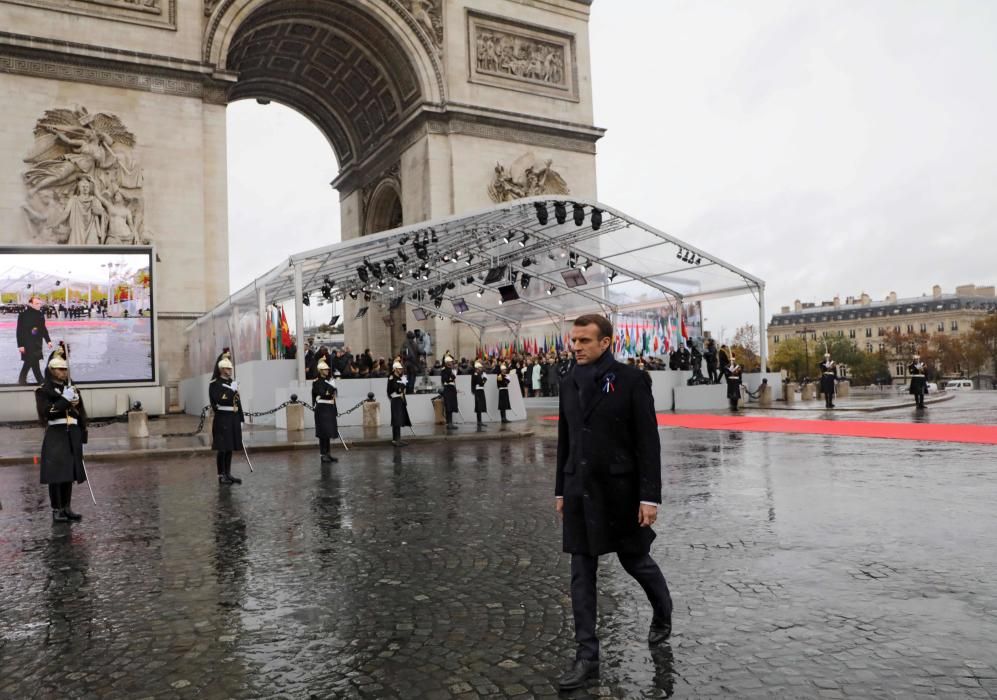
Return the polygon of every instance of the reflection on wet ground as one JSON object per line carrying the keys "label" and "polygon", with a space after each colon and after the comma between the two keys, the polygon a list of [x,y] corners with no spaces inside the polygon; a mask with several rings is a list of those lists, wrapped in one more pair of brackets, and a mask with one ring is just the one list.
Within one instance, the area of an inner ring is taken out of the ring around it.
{"label": "reflection on wet ground", "polygon": [[[245,485],[219,490],[210,458],[90,466],[100,509],[75,497],[82,524],[51,524],[44,492],[33,469],[0,468],[0,697],[406,698],[555,697],[556,678],[573,653],[567,566],[552,505],[553,429],[539,425],[536,439],[502,443],[437,444],[405,450],[355,450],[334,465],[321,465],[313,453],[271,453],[254,458],[255,475],[236,461]],[[638,588],[611,557],[600,568],[603,663],[600,683],[568,697],[994,697],[997,693],[996,483],[993,447],[793,435],[662,429],[665,503],[653,552],[667,575],[676,605],[672,645],[652,651],[642,641],[651,615]],[[995,397],[982,394],[931,412],[941,422],[994,415]]]}

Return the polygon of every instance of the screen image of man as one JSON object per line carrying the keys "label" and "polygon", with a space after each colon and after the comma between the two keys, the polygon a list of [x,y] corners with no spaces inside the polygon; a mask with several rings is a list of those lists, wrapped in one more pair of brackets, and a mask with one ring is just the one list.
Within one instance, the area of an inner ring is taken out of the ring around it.
{"label": "screen image of man", "polygon": [[571,555],[571,594],[577,649],[574,663],[559,680],[560,690],[576,689],[599,677],[599,641],[596,634],[597,606],[596,579],[600,554],[615,553],[625,571],[638,582],[651,604],[653,614],[647,640],[652,647],[666,641],[671,633],[672,600],[664,577],[649,552],[661,497],[660,440],[648,374],[614,359],[610,349],[614,337],[611,321],[595,314],[577,317],[570,333],[577,363],[561,383],[555,494],[556,509],[563,521],[563,551]]}
{"label": "screen image of man", "polygon": [[27,374],[30,368],[37,384],[42,383],[42,376],[39,364],[43,357],[43,341],[51,350],[52,344],[45,322],[45,316],[42,310],[42,300],[36,296],[32,296],[29,300],[28,306],[18,315],[16,331],[16,340],[22,363],[18,383],[22,385],[27,385]]}

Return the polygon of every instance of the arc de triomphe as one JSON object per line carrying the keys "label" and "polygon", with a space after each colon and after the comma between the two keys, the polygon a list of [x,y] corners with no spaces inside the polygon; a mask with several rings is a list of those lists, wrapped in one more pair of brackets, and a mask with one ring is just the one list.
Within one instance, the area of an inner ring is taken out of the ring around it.
{"label": "arc de triomphe", "polygon": [[[153,242],[159,256],[157,280],[161,382],[176,381],[184,370],[184,327],[228,296],[228,244],[227,207],[225,107],[231,101],[249,98],[277,101],[297,110],[321,128],[340,163],[340,174],[332,184],[339,193],[343,239],[487,206],[492,201],[539,193],[529,173],[548,167],[578,196],[595,197],[595,143],[603,132],[593,126],[588,27],[591,0],[0,0],[0,239],[0,243],[59,245],[65,236],[45,226],[45,208],[58,206],[84,174],[132,210],[130,224],[136,243]],[[346,324],[347,340],[386,353],[393,340],[384,320],[377,316]],[[65,166],[53,171],[31,167],[55,147]],[[439,322],[437,345],[451,332]]]}

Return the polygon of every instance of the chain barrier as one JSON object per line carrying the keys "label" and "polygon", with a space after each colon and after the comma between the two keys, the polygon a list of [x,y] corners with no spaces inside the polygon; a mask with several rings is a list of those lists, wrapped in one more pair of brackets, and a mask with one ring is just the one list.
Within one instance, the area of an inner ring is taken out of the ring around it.
{"label": "chain barrier", "polygon": [[[244,412],[243,415],[249,417],[259,417],[273,414],[282,409],[292,405],[301,405],[310,411],[314,411],[314,407],[300,400],[294,399],[283,403],[270,410],[258,412]],[[198,427],[193,431],[189,432],[171,433],[164,434],[162,437],[188,437],[195,436],[203,430],[207,414],[210,409],[210,404],[203,407],[199,419]],[[340,416],[348,415],[364,404],[368,400],[364,399],[351,408],[336,415]]]}

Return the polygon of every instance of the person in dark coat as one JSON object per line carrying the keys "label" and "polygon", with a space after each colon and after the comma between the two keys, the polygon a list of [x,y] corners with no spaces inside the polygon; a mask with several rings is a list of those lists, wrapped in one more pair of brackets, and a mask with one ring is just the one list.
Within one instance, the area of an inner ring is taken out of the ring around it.
{"label": "person in dark coat", "polygon": [[391,402],[391,412],[392,444],[398,447],[403,447],[409,444],[401,440],[401,427],[412,426],[407,409],[406,395],[408,383],[404,373],[405,368],[400,361],[394,361],[393,370],[387,381],[387,392]]}
{"label": "person in dark coat", "polygon": [[917,408],[925,408],[924,398],[928,391],[926,373],[926,365],[921,361],[920,356],[915,354],[908,368],[908,372],[910,377],[909,391],[915,398],[915,404]]}
{"label": "person in dark coat", "polygon": [[232,451],[243,449],[241,425],[245,421],[238,389],[238,383],[233,378],[234,367],[229,352],[226,348],[219,356],[209,386],[209,401],[213,412],[212,427],[212,449],[216,451],[216,464],[219,483],[227,485],[243,483],[241,479],[231,475]]}
{"label": "person in dark coat", "polygon": [[715,383],[720,383],[721,378],[726,377],[726,370],[729,366],[731,361],[730,355],[728,347],[725,344],[720,347],[718,354],[718,375]]}
{"label": "person in dark coat", "polygon": [[475,361],[474,366],[474,371],[471,377],[471,386],[474,397],[475,407],[475,412],[477,415],[477,427],[479,431],[484,429],[485,424],[482,417],[487,411],[487,407],[485,390],[485,386],[487,379],[483,371],[483,364],[479,361]]}
{"label": "person in dark coat", "polygon": [[457,376],[454,370],[454,359],[449,353],[444,356],[444,367],[440,374],[442,386],[442,392],[444,408],[446,420],[446,426],[449,431],[458,428],[453,422],[453,416],[455,412],[459,412],[456,381]]}
{"label": "person in dark coat", "polygon": [[703,357],[706,362],[709,383],[719,383],[718,362],[718,357],[715,343],[712,338],[706,341]]}
{"label": "person in dark coat", "polygon": [[312,387],[312,404],[314,412],[316,436],[319,440],[321,462],[337,462],[338,459],[330,455],[330,441],[339,437],[338,424],[338,409],[336,401],[337,390],[334,379],[330,378],[330,367],[324,359],[318,362],[316,369],[318,376],[314,381]]}
{"label": "person in dark coat", "polygon": [[727,383],[727,397],[730,403],[730,407],[732,411],[738,411],[738,403],[741,398],[741,390],[743,369],[736,361],[735,357],[731,353],[728,365],[724,368],[723,373]]}
{"label": "person in dark coat", "polygon": [[684,371],[688,371],[691,369],[692,357],[690,352],[687,346],[684,344],[680,346],[679,353],[679,370]]}
{"label": "person in dark coat", "polygon": [[824,396],[826,408],[834,408],[833,398],[835,394],[837,375],[837,365],[831,358],[830,353],[825,353],[823,361],[819,365],[821,373],[820,384],[820,389]]}
{"label": "person in dark coat", "polygon": [[614,336],[611,322],[605,316],[582,315],[575,320],[570,334],[578,364],[561,385],[555,494],[556,509],[563,521],[563,551],[571,555],[571,594],[577,650],[573,665],[559,680],[561,690],[580,688],[599,675],[599,643],[596,634],[596,583],[599,555],[615,553],[625,571],[639,583],[654,610],[647,641],[654,646],[667,640],[671,633],[672,602],[664,576],[649,554],[661,495],[660,442],[651,389],[646,374],[631,366],[616,361],[610,349]]}
{"label": "person in dark coat", "polygon": [[28,306],[18,314],[16,329],[16,340],[22,364],[18,380],[19,385],[27,385],[27,372],[31,371],[37,384],[42,384],[43,378],[39,365],[44,356],[42,345],[44,340],[50,350],[53,346],[47,328],[40,298],[33,296],[29,300]]}
{"label": "person in dark coat", "polygon": [[691,352],[691,368],[693,373],[693,377],[698,383],[702,383],[704,379],[702,372],[703,356],[698,347],[694,343]]}
{"label": "person in dark coat", "polygon": [[496,381],[499,395],[498,402],[498,406],[501,418],[501,423],[506,424],[512,422],[507,419],[506,412],[511,409],[511,404],[509,390],[510,382],[507,365],[503,363],[500,366]]}
{"label": "person in dark coat", "polygon": [[40,483],[48,485],[53,518],[55,522],[79,521],[83,517],[71,510],[71,503],[73,483],[83,483],[87,480],[83,458],[83,446],[87,441],[87,417],[82,397],[70,378],[64,347],[60,342],[60,347],[50,355],[43,382],[36,388],[36,406],[39,419],[46,428],[41,449],[40,466]]}

